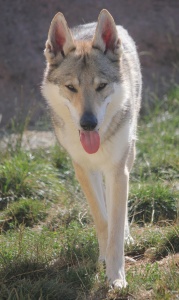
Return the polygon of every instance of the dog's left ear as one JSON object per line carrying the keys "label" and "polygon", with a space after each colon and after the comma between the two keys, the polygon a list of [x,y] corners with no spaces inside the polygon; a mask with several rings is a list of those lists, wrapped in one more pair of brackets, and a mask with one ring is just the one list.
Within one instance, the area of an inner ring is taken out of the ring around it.
{"label": "dog's left ear", "polygon": [[104,53],[112,53],[118,55],[120,54],[121,46],[121,44],[113,17],[111,15],[107,10],[103,9],[99,14],[97,26],[93,41],[93,47],[99,48]]}

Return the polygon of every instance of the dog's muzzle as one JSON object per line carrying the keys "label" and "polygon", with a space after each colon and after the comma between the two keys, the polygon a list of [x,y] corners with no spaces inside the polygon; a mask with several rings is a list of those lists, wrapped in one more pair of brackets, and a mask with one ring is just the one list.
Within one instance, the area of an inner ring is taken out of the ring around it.
{"label": "dog's muzzle", "polygon": [[97,119],[92,113],[88,112],[84,113],[80,120],[80,124],[81,128],[80,133],[80,140],[82,145],[84,149],[88,154],[92,154],[97,152],[100,146],[100,138],[98,130],[95,130],[98,123]]}

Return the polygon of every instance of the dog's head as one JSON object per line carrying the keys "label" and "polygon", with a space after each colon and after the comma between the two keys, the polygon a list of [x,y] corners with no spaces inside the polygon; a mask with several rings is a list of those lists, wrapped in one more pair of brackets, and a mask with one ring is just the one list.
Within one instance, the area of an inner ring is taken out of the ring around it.
{"label": "dog's head", "polygon": [[107,10],[102,10],[99,16],[94,35],[89,38],[85,36],[81,38],[74,36],[70,30],[62,13],[56,14],[51,23],[45,50],[45,55],[47,60],[47,64],[42,91],[48,101],[50,106],[53,105],[53,95],[61,101],[67,106],[71,114],[73,120],[77,128],[81,133],[81,140],[86,139],[87,144],[92,139],[98,138],[97,133],[105,116],[107,106],[111,100],[111,95],[114,89],[114,83],[118,83],[120,79],[119,60],[120,62],[121,43],[119,39],[115,23],[112,17]]}

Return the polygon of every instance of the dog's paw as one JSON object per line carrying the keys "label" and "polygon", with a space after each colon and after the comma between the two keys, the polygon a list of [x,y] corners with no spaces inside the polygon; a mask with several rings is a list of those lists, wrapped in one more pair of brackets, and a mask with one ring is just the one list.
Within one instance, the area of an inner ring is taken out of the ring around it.
{"label": "dog's paw", "polygon": [[119,279],[115,279],[117,280],[114,280],[111,286],[111,289],[116,290],[120,290],[127,287],[127,282],[125,280]]}
{"label": "dog's paw", "polygon": [[129,236],[125,237],[125,243],[127,246],[135,244],[134,243],[134,238],[133,240],[132,236],[128,235]]}

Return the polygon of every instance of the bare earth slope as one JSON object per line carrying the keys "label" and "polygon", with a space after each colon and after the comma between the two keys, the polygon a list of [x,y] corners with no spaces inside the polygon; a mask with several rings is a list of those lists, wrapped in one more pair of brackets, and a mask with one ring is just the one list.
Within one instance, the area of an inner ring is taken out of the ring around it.
{"label": "bare earth slope", "polygon": [[179,77],[179,65],[178,61],[179,55],[179,22],[179,0],[148,0],[144,1],[136,0],[135,2],[131,0],[121,1],[115,0],[111,1],[103,0],[94,1],[90,0],[63,1],[55,0],[41,0],[35,1],[31,0],[27,1],[23,0],[0,0],[0,92],[0,115],[1,125],[7,125],[10,119],[21,111],[25,114],[29,109],[33,110],[33,115],[32,122],[45,114],[44,102],[40,93],[40,87],[45,61],[43,54],[44,47],[50,22],[55,13],[59,11],[63,12],[70,26],[73,26],[81,23],[95,21],[101,9],[105,8],[109,10],[113,16],[117,24],[123,25],[129,32],[136,41],[141,57],[144,81],[144,90],[147,94],[149,89],[155,93],[163,94],[170,84],[171,78],[176,82]]}

